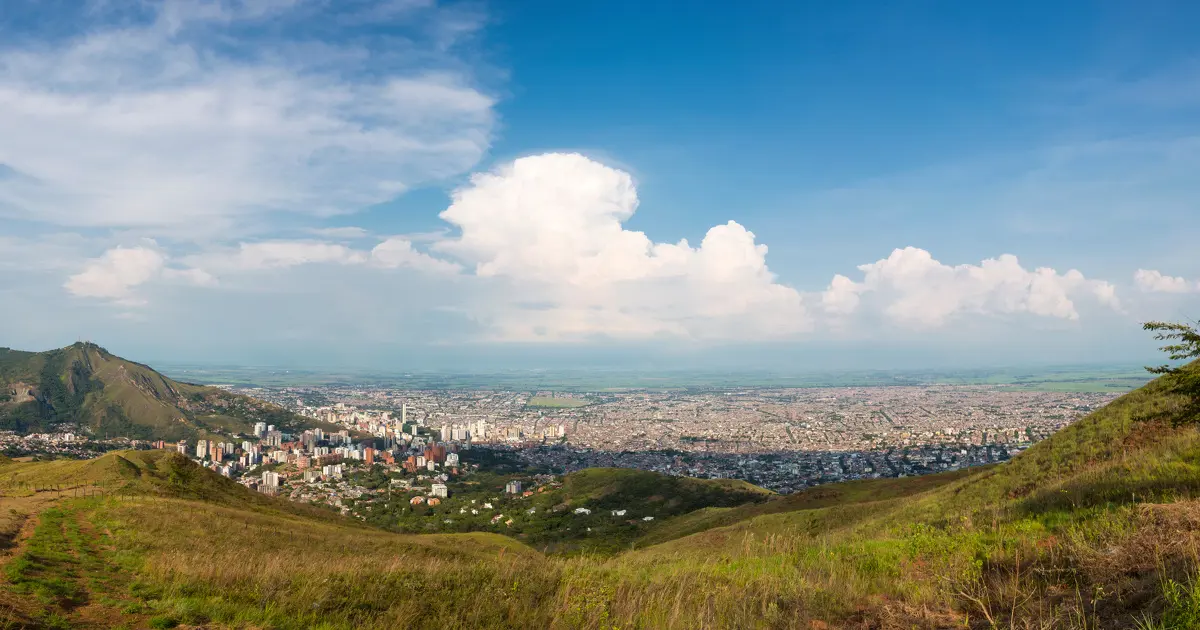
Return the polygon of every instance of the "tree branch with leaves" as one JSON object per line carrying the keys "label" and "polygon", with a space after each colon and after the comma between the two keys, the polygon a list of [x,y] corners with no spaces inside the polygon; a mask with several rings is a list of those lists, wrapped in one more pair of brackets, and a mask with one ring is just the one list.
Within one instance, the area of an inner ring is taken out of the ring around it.
{"label": "tree branch with leaves", "polygon": [[[1187,323],[1176,323],[1154,321],[1143,324],[1143,330],[1155,331],[1154,339],[1168,343],[1160,348],[1173,361],[1186,361],[1200,358],[1200,333],[1197,329],[1197,322]],[[1163,375],[1171,380],[1175,390],[1189,397],[1192,401],[1192,413],[1200,413],[1200,370],[1187,364],[1175,367],[1168,364],[1146,368],[1149,372]]]}
{"label": "tree branch with leaves", "polygon": [[[1200,358],[1200,333],[1193,324],[1152,321],[1143,324],[1143,329],[1149,331],[1155,331],[1155,339],[1159,341],[1166,341],[1171,342],[1159,349],[1168,354],[1169,359],[1179,361]],[[1181,368],[1164,365],[1145,368],[1150,372],[1157,374],[1176,374],[1181,372]]]}

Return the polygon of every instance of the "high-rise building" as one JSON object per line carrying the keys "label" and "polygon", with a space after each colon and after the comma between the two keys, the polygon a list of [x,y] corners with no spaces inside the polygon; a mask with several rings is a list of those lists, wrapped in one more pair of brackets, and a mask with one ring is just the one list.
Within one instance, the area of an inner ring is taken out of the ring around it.
{"label": "high-rise building", "polygon": [[512,480],[507,483],[505,487],[505,494],[521,494],[522,490],[522,486],[521,482],[516,480]]}
{"label": "high-rise building", "polygon": [[257,422],[254,426],[254,435],[259,438],[262,438],[265,434],[267,430],[267,424],[264,422]]}
{"label": "high-rise building", "polygon": [[447,498],[448,496],[448,487],[444,484],[439,483],[435,483],[431,485],[430,496],[434,497]]}
{"label": "high-rise building", "polygon": [[180,454],[186,455],[187,449],[187,444],[186,440],[180,440],[177,445],[177,452]]}
{"label": "high-rise building", "polygon": [[375,449],[369,447],[364,450],[364,460],[367,465],[373,465],[375,461]]}
{"label": "high-rise building", "polygon": [[449,425],[443,425],[440,430],[441,441],[446,442],[451,440],[452,434],[452,427]]}
{"label": "high-rise building", "polygon": [[426,460],[439,463],[444,462],[446,453],[446,448],[442,445],[433,445],[424,449],[423,453]]}
{"label": "high-rise building", "polygon": [[407,405],[402,403],[401,418],[401,425],[407,424]]}
{"label": "high-rise building", "polygon": [[208,454],[208,441],[204,440],[198,440],[195,453],[197,458],[202,460],[207,458]]}

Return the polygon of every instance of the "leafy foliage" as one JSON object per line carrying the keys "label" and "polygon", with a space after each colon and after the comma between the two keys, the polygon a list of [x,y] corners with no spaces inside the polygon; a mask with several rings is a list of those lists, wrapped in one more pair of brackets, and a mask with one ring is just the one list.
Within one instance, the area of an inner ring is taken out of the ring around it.
{"label": "leafy foliage", "polygon": [[[1144,324],[1142,329],[1155,332],[1154,339],[1168,343],[1160,348],[1173,361],[1188,361],[1200,357],[1200,331],[1196,330],[1194,323],[1177,323],[1152,321]],[[1165,364],[1146,368],[1149,372],[1165,375],[1177,390],[1191,398],[1193,416],[1200,412],[1200,369],[1195,369],[1193,365],[1175,366]]]}
{"label": "leafy foliage", "polygon": [[[1200,333],[1190,324],[1151,321],[1143,324],[1143,330],[1156,331],[1155,339],[1161,341],[1173,341],[1159,349],[1166,353],[1171,360],[1188,360],[1200,357]],[[1171,374],[1180,372],[1179,368],[1175,368],[1168,365],[1147,368],[1151,373],[1162,374]]]}

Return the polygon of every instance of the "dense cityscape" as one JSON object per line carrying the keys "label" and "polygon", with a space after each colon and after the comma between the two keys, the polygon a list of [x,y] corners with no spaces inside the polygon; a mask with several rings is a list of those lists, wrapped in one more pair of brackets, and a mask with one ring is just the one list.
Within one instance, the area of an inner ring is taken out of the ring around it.
{"label": "dense cityscape", "polygon": [[[390,470],[425,473],[436,483],[458,473],[458,452],[475,447],[511,453],[533,470],[559,474],[596,466],[635,468],[705,478],[740,478],[782,493],[818,484],[850,479],[915,475],[1003,461],[1115,397],[1109,393],[1041,392],[999,387],[930,386],[653,392],[570,394],[482,391],[413,390],[343,386],[264,388],[233,388],[344,429],[332,434],[316,430],[292,437],[264,426],[258,440],[224,444],[222,471],[231,476],[272,464],[283,471],[247,482],[270,488],[281,480],[328,481],[355,467],[378,464]],[[296,498],[330,500],[330,492],[295,491]]]}
{"label": "dense cityscape", "polygon": [[337,482],[350,471],[375,466],[414,477],[405,486],[421,481],[432,499],[444,498],[444,483],[460,473],[459,453],[474,448],[510,453],[530,469],[555,475],[597,466],[632,468],[704,478],[738,478],[783,493],[822,483],[861,478],[908,476],[1003,461],[1115,397],[1112,393],[1022,391],[1004,387],[934,385],[928,386],[782,389],[734,389],[715,391],[645,391],[563,394],[544,392],[421,390],[340,386],[229,389],[269,401],[341,430],[310,429],[293,435],[259,421],[251,434],[234,434],[174,444],[95,439],[69,433],[0,436],[0,448],[13,454],[38,453],[85,457],[107,450],[143,446],[172,447],[223,474],[261,491],[343,507],[341,499],[356,494],[355,488]]}

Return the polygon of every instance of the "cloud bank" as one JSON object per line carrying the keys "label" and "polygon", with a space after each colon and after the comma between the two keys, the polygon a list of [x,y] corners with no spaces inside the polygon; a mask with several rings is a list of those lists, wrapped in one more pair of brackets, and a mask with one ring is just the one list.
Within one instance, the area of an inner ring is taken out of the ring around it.
{"label": "cloud bank", "polygon": [[136,292],[136,288],[152,281],[161,280],[180,282],[203,287],[211,287],[217,284],[216,278],[203,270],[195,268],[176,268],[167,266],[167,258],[156,247],[148,246],[133,247],[118,247],[108,250],[98,258],[88,261],[83,270],[69,277],[64,285],[65,289],[75,296],[110,300],[125,306],[138,306],[146,303],[146,298]]}
{"label": "cloud bank", "polygon": [[[326,215],[350,212],[393,198],[414,185],[470,170],[490,144],[495,99],[480,89],[453,54],[453,39],[424,42],[443,20],[436,7],[414,3],[373,26],[412,27],[417,34],[384,38],[349,28],[338,39],[280,40],[262,36],[242,41],[240,30],[287,23],[297,14],[309,16],[324,5],[313,2],[167,2],[132,23],[121,13],[95,27],[61,38],[0,45],[0,215],[66,226],[145,227],[213,231],[247,222],[249,217],[274,212]],[[101,15],[118,4],[99,3],[94,10]],[[351,16],[339,14],[325,20],[344,20]]]}
{"label": "cloud bank", "polygon": [[1110,282],[1086,279],[1080,271],[1073,269],[1061,274],[1050,268],[1024,269],[1015,256],[1006,254],[974,265],[966,264],[951,266],[939,262],[927,251],[913,247],[894,250],[887,258],[858,266],[864,277],[858,283],[839,273],[821,296],[822,304],[829,313],[844,315],[857,311],[865,294],[877,295],[884,314],[899,324],[915,327],[933,327],[942,325],[952,318],[968,314],[987,315],[1027,314],[1070,320],[1080,319],[1072,297],[1085,296],[1114,309],[1121,308],[1114,287]]}
{"label": "cloud bank", "polygon": [[1138,269],[1134,275],[1134,281],[1136,286],[1143,291],[1155,293],[1179,293],[1200,292],[1200,281],[1190,282],[1183,277],[1167,276],[1156,270]]}

